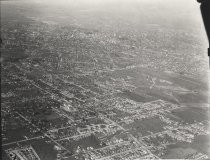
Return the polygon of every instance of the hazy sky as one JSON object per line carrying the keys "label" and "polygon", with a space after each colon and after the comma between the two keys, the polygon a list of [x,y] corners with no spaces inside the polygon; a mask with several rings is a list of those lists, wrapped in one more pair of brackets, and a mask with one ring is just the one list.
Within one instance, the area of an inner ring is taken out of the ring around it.
{"label": "hazy sky", "polygon": [[[196,29],[203,30],[203,25],[200,12],[199,5],[196,0],[13,0],[14,3],[21,2],[27,3],[27,5],[21,7],[26,11],[25,16],[34,17],[46,21],[59,21],[59,23],[64,22],[71,24],[76,24],[82,27],[95,27],[99,26],[100,28],[106,25],[113,26],[119,25],[122,26],[130,25],[130,27],[136,28],[141,25],[154,23],[155,24],[164,25],[168,27],[175,27],[181,28]],[[9,9],[5,9],[0,13],[4,15],[4,11]]]}

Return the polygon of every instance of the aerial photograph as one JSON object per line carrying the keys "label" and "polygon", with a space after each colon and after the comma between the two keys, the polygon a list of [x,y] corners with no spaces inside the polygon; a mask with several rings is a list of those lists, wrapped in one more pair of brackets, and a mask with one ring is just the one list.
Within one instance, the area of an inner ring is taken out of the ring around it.
{"label": "aerial photograph", "polygon": [[210,82],[209,61],[207,52],[208,42],[200,10],[200,4],[195,0],[0,0],[1,35],[0,56],[1,68],[1,143],[2,160],[137,160],[176,159],[205,160],[210,159],[210,100]]}

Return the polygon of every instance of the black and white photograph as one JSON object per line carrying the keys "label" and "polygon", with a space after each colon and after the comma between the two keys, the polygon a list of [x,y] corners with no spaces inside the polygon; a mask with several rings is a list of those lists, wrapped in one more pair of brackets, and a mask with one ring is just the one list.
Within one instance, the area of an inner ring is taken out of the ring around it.
{"label": "black and white photograph", "polygon": [[1,160],[151,160],[172,159],[205,160],[210,159],[210,59],[209,38],[210,28],[210,0],[0,0],[0,11],[1,33],[0,37],[1,89]]}

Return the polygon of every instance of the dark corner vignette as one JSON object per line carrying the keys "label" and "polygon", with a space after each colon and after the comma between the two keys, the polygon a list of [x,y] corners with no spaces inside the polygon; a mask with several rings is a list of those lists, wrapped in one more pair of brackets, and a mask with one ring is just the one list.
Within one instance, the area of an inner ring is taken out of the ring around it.
{"label": "dark corner vignette", "polygon": [[[200,8],[203,20],[207,35],[209,44],[210,47],[210,1],[208,0],[197,0],[200,4],[201,2]],[[210,48],[208,48],[208,56],[210,56]]]}

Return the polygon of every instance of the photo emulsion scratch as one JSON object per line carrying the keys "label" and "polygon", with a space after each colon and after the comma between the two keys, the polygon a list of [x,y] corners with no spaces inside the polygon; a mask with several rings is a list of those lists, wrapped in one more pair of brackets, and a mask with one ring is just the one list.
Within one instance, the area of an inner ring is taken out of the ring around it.
{"label": "photo emulsion scratch", "polygon": [[180,159],[205,160],[210,159],[209,98],[209,60],[207,50],[209,48],[208,35],[204,24],[206,16],[205,7],[199,7],[208,4],[209,0],[178,0],[1,0],[1,93],[1,118],[2,160],[113,160]]}

